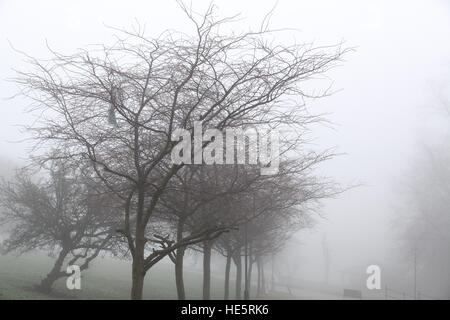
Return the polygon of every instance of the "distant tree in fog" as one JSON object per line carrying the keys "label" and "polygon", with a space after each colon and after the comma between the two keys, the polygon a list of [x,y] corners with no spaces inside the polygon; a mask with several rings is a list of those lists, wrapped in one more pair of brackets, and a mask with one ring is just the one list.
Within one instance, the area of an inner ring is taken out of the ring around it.
{"label": "distant tree in fog", "polygon": [[343,192],[334,183],[316,177],[312,174],[314,166],[329,158],[315,156],[305,157],[294,161],[286,161],[281,164],[279,174],[258,180],[245,192],[231,196],[230,210],[233,214],[228,215],[235,219],[239,217],[239,229],[220,236],[215,243],[215,249],[226,258],[224,299],[229,299],[229,286],[231,262],[233,261],[236,267],[236,299],[240,299],[242,286],[242,258],[244,254],[245,239],[247,236],[249,269],[247,275],[250,283],[252,277],[253,265],[256,264],[257,272],[257,296],[263,293],[265,286],[264,266],[267,260],[281,251],[286,243],[295,232],[305,228],[311,227],[317,201]]}
{"label": "distant tree in fog", "polygon": [[429,143],[421,148],[421,153],[414,158],[405,178],[402,182],[401,188],[403,198],[394,220],[395,226],[401,235],[401,246],[403,261],[407,263],[410,275],[414,272],[414,264],[417,264],[417,275],[419,284],[428,283],[429,289],[437,289],[438,293],[450,297],[450,275],[448,271],[450,266],[450,145],[447,140],[440,143]]}
{"label": "distant tree in fog", "polygon": [[52,164],[48,171],[48,177],[34,181],[30,171],[24,169],[19,171],[13,179],[9,181],[3,180],[0,186],[0,223],[7,224],[10,229],[9,235],[3,244],[4,252],[15,252],[20,254],[36,249],[47,251],[52,255],[56,256],[53,267],[37,288],[46,293],[50,292],[53,284],[56,280],[67,275],[66,270],[67,266],[77,264],[81,270],[87,269],[89,265],[99,254],[103,250],[110,250],[113,243],[112,239],[115,234],[114,227],[115,212],[117,212],[116,203],[111,195],[100,190],[85,176],[78,170],[72,168],[61,162],[57,162]]}

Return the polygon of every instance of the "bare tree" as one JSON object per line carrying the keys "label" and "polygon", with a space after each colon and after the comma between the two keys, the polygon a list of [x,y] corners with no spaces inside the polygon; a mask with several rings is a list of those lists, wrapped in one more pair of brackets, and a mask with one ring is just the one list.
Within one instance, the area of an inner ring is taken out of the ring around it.
{"label": "bare tree", "polygon": [[241,218],[238,232],[231,232],[220,237],[217,242],[216,249],[227,258],[225,281],[225,299],[229,298],[229,276],[231,260],[235,262],[238,271],[236,288],[237,292],[236,298],[240,298],[240,282],[242,278],[240,268],[241,259],[246,237],[248,244],[249,268],[247,276],[249,284],[251,279],[253,262],[257,264],[259,285],[264,277],[260,275],[264,272],[264,258],[279,252],[290,238],[293,233],[312,226],[313,216],[317,211],[318,200],[334,196],[343,191],[332,182],[316,177],[313,173],[313,167],[328,157],[305,157],[294,161],[286,161],[281,164],[279,174],[258,180],[247,193],[237,194],[233,202]]}
{"label": "bare tree", "polygon": [[56,259],[51,270],[37,287],[44,292],[50,292],[53,284],[56,280],[67,275],[64,266],[78,264],[81,270],[87,269],[91,261],[95,259],[101,251],[111,249],[112,239],[115,234],[114,227],[114,218],[117,217],[114,199],[108,194],[99,193],[80,172],[61,163],[53,163],[49,171],[49,177],[37,182],[33,182],[31,174],[28,170],[20,170],[13,181],[3,181],[0,188],[0,203],[2,207],[2,217],[1,222],[10,225],[12,229],[8,239],[4,241],[4,252],[17,252],[22,253],[35,249],[47,250],[56,255]]}
{"label": "bare tree", "polygon": [[[253,176],[248,173],[243,166],[236,165],[230,166],[214,166],[190,165],[181,169],[168,186],[165,193],[160,200],[160,209],[157,216],[166,221],[171,221],[174,226],[177,241],[181,240],[186,233],[198,233],[204,230],[214,229],[221,225],[224,232],[235,227],[238,222],[237,216],[235,220],[229,219],[229,196],[246,190],[260,175],[259,170],[253,170]],[[185,299],[185,292],[183,280],[183,258],[187,247],[180,247],[169,256],[175,265],[175,276],[178,298]],[[216,232],[213,237],[204,238],[203,244],[212,244],[214,238],[220,236],[223,232]],[[210,286],[205,280],[205,297],[210,296],[206,292]],[[209,279],[209,272],[204,272],[205,279]],[[208,269],[209,263],[204,260],[204,264]],[[211,250],[212,246],[207,247]]]}
{"label": "bare tree", "polygon": [[[45,151],[46,146],[58,144],[60,157],[89,163],[101,181],[123,202],[123,225],[120,231],[126,240],[132,259],[132,299],[141,299],[145,274],[156,263],[173,251],[209,236],[213,230],[175,242],[161,241],[162,248],[148,252],[149,242],[158,238],[148,237],[157,205],[170,180],[185,165],[173,163],[170,157],[172,151],[180,142],[171,140],[175,129],[182,128],[193,132],[194,121],[201,121],[205,127],[221,130],[230,127],[265,124],[275,126],[281,123],[299,128],[315,118],[305,114],[303,98],[326,96],[328,91],[310,95],[305,91],[303,83],[324,73],[337,64],[346,50],[339,47],[316,47],[308,44],[284,46],[275,42],[272,32],[266,28],[253,32],[223,34],[220,27],[233,18],[215,19],[212,5],[202,16],[179,4],[194,28],[194,35],[168,31],[155,38],[148,37],[139,28],[135,33],[119,29],[116,43],[110,46],[102,45],[67,55],[50,50],[53,56],[50,60],[42,61],[28,57],[32,70],[19,72],[15,81],[23,87],[22,93],[34,100],[35,109],[42,115],[35,126],[30,129],[42,151],[38,158],[43,161],[49,158]],[[204,141],[194,154],[199,154],[208,143]]]}

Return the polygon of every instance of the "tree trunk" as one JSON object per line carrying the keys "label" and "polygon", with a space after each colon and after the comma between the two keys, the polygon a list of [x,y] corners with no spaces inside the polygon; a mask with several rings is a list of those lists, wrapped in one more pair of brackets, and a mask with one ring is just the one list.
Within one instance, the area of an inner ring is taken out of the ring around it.
{"label": "tree trunk", "polygon": [[145,188],[143,183],[139,180],[137,194],[136,230],[134,250],[132,258],[132,279],[131,300],[142,300],[143,296],[143,292],[145,273],[145,247],[146,243],[145,232],[146,224],[143,220],[144,210]]}
{"label": "tree trunk", "polygon": [[260,262],[261,266],[260,265],[261,273],[261,287],[262,291],[261,291],[264,296],[266,292],[266,287],[264,271],[264,265],[263,261]]}
{"label": "tree trunk", "polygon": [[248,278],[248,282],[249,286],[248,291],[249,289],[249,294],[250,296],[251,288],[251,280],[252,276],[253,264],[252,256],[250,254],[249,257],[249,263]]}
{"label": "tree trunk", "polygon": [[242,263],[240,253],[240,251],[233,260],[234,260],[236,267],[236,281],[235,286],[236,294],[236,300],[240,300],[241,299],[241,295],[242,277]]}
{"label": "tree trunk", "polygon": [[211,276],[211,257],[212,245],[213,241],[212,240],[208,240],[203,242],[203,300],[210,300]]}
{"label": "tree trunk", "polygon": [[[186,248],[183,247],[176,250],[175,261],[175,278],[176,282],[177,294],[179,300],[185,300],[186,298],[185,293],[185,289],[183,275],[183,270],[184,256]],[[177,227],[177,240],[178,242],[182,240],[182,236],[184,227],[184,219],[179,219]]]}
{"label": "tree trunk", "polygon": [[175,268],[175,274],[177,293],[178,300],[184,300],[186,299],[183,275],[183,269],[184,257],[185,249],[183,248],[179,248],[176,253]]}
{"label": "tree trunk", "polygon": [[38,287],[38,289],[44,293],[50,293],[52,288],[53,283],[59,278],[61,277],[61,269],[65,259],[70,250],[66,249],[63,248],[60,252],[57,259],[54,264],[51,270],[47,275],[46,278],[43,279]]}
{"label": "tree trunk", "polygon": [[224,296],[224,300],[228,300],[229,298],[229,283],[231,264],[231,258],[232,260],[231,253],[229,252],[227,252],[226,262],[225,275],[225,281]]}
{"label": "tree trunk", "polygon": [[271,273],[271,291],[274,291],[275,289],[275,285],[274,270],[274,266],[275,262],[274,257],[272,254],[272,258]]}
{"label": "tree trunk", "polygon": [[256,258],[257,270],[257,291],[256,296],[259,297],[261,293],[261,268],[260,261],[259,257]]}
{"label": "tree trunk", "polygon": [[145,274],[144,263],[144,254],[145,240],[136,238],[135,253],[133,257],[132,268],[132,279],[131,300],[142,300],[143,296],[143,291]]}

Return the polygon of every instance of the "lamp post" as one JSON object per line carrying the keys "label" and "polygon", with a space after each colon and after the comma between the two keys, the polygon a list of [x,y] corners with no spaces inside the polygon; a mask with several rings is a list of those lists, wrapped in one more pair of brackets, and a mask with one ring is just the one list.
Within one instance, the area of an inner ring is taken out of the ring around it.
{"label": "lamp post", "polygon": [[417,244],[415,244],[414,251],[414,298],[416,301],[418,297],[417,296]]}

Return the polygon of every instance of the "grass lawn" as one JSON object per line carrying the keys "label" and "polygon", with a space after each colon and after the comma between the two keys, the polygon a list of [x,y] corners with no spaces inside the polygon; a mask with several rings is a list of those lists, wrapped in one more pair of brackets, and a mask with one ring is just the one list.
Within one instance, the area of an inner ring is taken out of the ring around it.
{"label": "grass lawn", "polygon": [[[90,268],[82,273],[81,290],[68,290],[65,285],[66,278],[62,278],[55,283],[53,292],[49,295],[42,294],[34,289],[34,285],[39,283],[42,278],[49,272],[52,264],[52,259],[43,254],[32,253],[17,257],[9,255],[0,257],[0,299],[129,299],[131,284],[131,265],[129,261],[107,258],[98,258]],[[147,273],[144,291],[144,299],[177,299],[174,280],[174,265],[169,261],[162,261]],[[202,299],[202,273],[197,267],[187,267],[184,274],[187,299]],[[211,284],[211,299],[224,299],[223,279],[218,273],[212,275]],[[234,282],[231,280],[230,287],[231,298],[234,298]],[[280,293],[279,298],[286,298],[286,294]],[[218,270],[219,274],[223,274],[222,270]]]}

